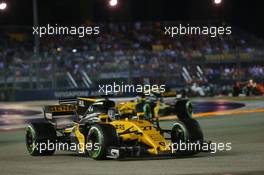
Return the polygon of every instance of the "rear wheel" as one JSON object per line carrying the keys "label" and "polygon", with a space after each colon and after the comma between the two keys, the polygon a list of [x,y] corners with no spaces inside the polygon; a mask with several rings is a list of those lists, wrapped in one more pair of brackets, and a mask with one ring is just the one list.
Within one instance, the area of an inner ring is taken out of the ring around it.
{"label": "rear wheel", "polygon": [[175,109],[177,116],[180,119],[178,120],[191,119],[192,117],[193,111],[193,107],[191,101],[189,100],[180,100],[176,102],[175,105]]}
{"label": "rear wheel", "polygon": [[26,133],[25,137],[26,147],[30,155],[35,156],[46,156],[54,154],[55,150],[55,145],[56,135],[56,131],[52,125],[48,123],[32,123],[26,127]]}
{"label": "rear wheel", "polygon": [[110,146],[117,146],[118,144],[118,140],[115,128],[111,125],[107,124],[96,124],[92,125],[88,132],[87,137],[87,143],[92,146],[88,149],[86,150],[89,156],[96,160],[99,160],[106,159],[107,152],[107,148]]}

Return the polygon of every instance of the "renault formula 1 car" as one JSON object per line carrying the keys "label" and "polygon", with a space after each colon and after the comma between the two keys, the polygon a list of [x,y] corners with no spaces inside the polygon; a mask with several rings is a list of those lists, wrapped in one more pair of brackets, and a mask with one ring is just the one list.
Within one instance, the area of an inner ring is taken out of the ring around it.
{"label": "renault formula 1 car", "polygon": [[[79,153],[83,154],[98,160],[109,158],[117,159],[132,156],[149,155],[193,155],[202,151],[199,146],[205,144],[203,134],[197,121],[192,118],[192,103],[188,100],[179,100],[170,106],[170,112],[175,111],[177,115],[178,121],[176,121],[171,129],[168,130],[160,128],[159,121],[160,112],[168,107],[161,107],[165,105],[160,100],[150,103],[143,100],[136,102],[127,102],[115,104],[115,102],[108,99],[100,100],[88,98],[79,98],[72,100],[61,100],[58,105],[43,106],[45,122],[29,124],[26,128],[26,146],[30,155],[35,156],[53,155],[56,149],[72,151],[72,148]],[[195,143],[196,149],[180,150],[173,147],[181,143]],[[58,124],[57,120],[63,116],[72,116],[71,124],[62,125]]]}

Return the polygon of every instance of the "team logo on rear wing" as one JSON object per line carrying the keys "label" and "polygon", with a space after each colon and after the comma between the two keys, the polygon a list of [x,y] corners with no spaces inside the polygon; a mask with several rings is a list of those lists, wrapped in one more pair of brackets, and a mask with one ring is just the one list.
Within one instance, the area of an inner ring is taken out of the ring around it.
{"label": "team logo on rear wing", "polygon": [[75,105],[54,105],[50,106],[46,106],[45,108],[47,113],[48,112],[52,112],[50,113],[59,112],[72,112],[77,110],[77,106]]}

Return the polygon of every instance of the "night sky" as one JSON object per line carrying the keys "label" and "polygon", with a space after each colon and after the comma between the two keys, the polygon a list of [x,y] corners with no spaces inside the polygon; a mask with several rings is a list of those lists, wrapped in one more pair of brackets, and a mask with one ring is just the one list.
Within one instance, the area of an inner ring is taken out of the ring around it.
{"label": "night sky", "polygon": [[[135,21],[143,21],[170,20],[179,21],[211,20],[220,19],[234,26],[239,27],[244,30],[255,34],[264,38],[264,18],[263,2],[260,0],[224,0],[221,7],[216,7],[212,2],[212,0],[136,0],[119,0],[119,6],[114,9],[109,8],[108,4],[108,0],[38,0],[39,22],[42,26],[49,23],[68,25],[74,24],[78,25],[87,20],[98,22],[107,22],[111,21],[118,22],[122,21],[126,22]],[[0,12],[0,26],[13,25],[27,25],[32,26],[33,17],[32,16],[32,0],[5,0],[8,4],[8,8],[5,12]]]}

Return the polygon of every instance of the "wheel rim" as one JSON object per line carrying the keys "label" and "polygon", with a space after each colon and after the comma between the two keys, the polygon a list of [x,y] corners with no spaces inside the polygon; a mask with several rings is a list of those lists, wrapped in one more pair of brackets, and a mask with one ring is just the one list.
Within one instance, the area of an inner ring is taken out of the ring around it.
{"label": "wheel rim", "polygon": [[172,132],[172,138],[174,142],[179,143],[180,141],[182,142],[186,142],[187,140],[187,132],[185,128],[180,124],[178,123],[174,125]]}
{"label": "wheel rim", "polygon": [[26,146],[30,154],[31,153],[34,151],[35,147],[35,137],[34,130],[30,127],[28,127],[26,133]]}
{"label": "wheel rim", "polygon": [[[88,154],[93,158],[97,158],[101,152],[102,147],[101,145],[99,136],[97,132],[95,132],[89,137],[87,142],[90,144],[92,144],[92,149],[88,150]],[[95,144],[97,143],[99,148],[96,150],[95,149]]]}
{"label": "wheel rim", "polygon": [[188,115],[191,117],[193,113],[193,109],[192,104],[189,100],[186,104],[186,107]]}
{"label": "wheel rim", "polygon": [[177,140],[182,140],[182,142],[185,138],[184,137],[184,132],[182,128],[177,126],[175,130],[177,138],[179,139]]}

